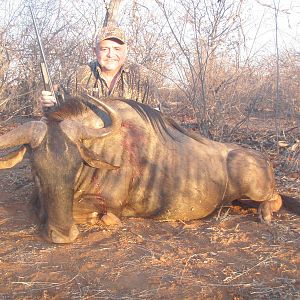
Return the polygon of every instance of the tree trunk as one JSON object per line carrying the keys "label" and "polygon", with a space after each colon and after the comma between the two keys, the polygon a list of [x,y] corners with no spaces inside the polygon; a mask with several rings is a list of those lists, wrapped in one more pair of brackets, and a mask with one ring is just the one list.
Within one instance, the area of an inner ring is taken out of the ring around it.
{"label": "tree trunk", "polygon": [[111,0],[108,6],[106,6],[106,14],[105,19],[103,25],[103,27],[105,27],[109,25],[117,25],[117,21],[119,12],[120,5],[122,1],[123,0]]}

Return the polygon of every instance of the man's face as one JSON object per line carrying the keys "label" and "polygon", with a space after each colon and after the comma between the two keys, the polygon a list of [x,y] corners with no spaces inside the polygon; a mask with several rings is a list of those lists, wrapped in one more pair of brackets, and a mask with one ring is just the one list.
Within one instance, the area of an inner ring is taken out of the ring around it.
{"label": "man's face", "polygon": [[97,45],[95,50],[97,58],[98,61],[101,67],[102,71],[107,71],[118,72],[124,63],[126,59],[127,53],[127,45],[122,43],[117,40],[112,40],[108,39],[102,41]]}

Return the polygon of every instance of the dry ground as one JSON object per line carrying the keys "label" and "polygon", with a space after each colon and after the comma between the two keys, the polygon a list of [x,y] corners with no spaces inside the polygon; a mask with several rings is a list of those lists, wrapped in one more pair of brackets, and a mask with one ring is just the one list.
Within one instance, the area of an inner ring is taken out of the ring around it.
{"label": "dry ground", "polygon": [[[75,243],[68,245],[49,244],[42,239],[37,221],[31,212],[29,204],[33,185],[27,158],[12,170],[0,170],[0,299],[237,299],[300,299],[300,253],[299,249],[300,217],[284,210],[277,213],[271,227],[259,223],[255,208],[225,207],[206,219],[189,222],[163,222],[139,219],[122,219],[122,226],[108,228],[102,225],[80,226],[81,235]],[[288,189],[283,181],[280,190],[284,192]],[[295,188],[289,193],[297,198],[296,192],[299,188]],[[294,185],[299,187],[299,178],[295,178]]]}

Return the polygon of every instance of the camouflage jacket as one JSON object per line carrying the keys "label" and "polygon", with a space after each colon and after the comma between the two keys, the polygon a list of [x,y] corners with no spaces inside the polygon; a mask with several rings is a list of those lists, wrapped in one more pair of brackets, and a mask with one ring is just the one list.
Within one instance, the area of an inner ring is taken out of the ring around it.
{"label": "camouflage jacket", "polygon": [[98,62],[95,60],[88,65],[80,66],[76,72],[75,76],[75,80],[73,80],[67,89],[68,94],[75,95],[80,95],[89,94],[99,98],[108,96],[121,97],[134,100],[151,105],[153,107],[158,107],[160,103],[159,99],[158,90],[150,78],[149,73],[146,68],[134,63],[125,63],[120,72],[112,90],[110,91],[108,86],[105,80],[101,74],[101,70]]}

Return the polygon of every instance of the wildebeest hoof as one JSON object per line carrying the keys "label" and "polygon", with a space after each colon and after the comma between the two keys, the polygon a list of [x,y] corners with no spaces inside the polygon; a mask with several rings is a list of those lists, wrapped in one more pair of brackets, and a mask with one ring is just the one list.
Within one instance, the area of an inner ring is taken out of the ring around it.
{"label": "wildebeest hoof", "polygon": [[88,216],[87,223],[91,225],[95,225],[99,220],[99,216],[97,212],[92,212],[94,213],[90,213]]}
{"label": "wildebeest hoof", "polygon": [[272,213],[270,209],[270,203],[266,202],[260,205],[258,211],[260,222],[264,224],[270,225],[271,223],[272,217]]}
{"label": "wildebeest hoof", "polygon": [[259,212],[259,218],[261,223],[264,224],[270,225],[271,224],[272,216],[271,214],[264,215],[260,210]]}
{"label": "wildebeest hoof", "polygon": [[104,224],[108,226],[111,225],[121,225],[121,221],[118,217],[113,214],[109,212],[108,213],[102,216],[101,220]]}
{"label": "wildebeest hoof", "polygon": [[66,243],[70,243],[74,241],[78,236],[79,235],[79,231],[76,225],[72,225],[72,226],[69,232],[69,235],[67,236],[61,233],[55,229],[53,228],[51,228],[49,234],[49,238],[51,242],[61,244]]}

